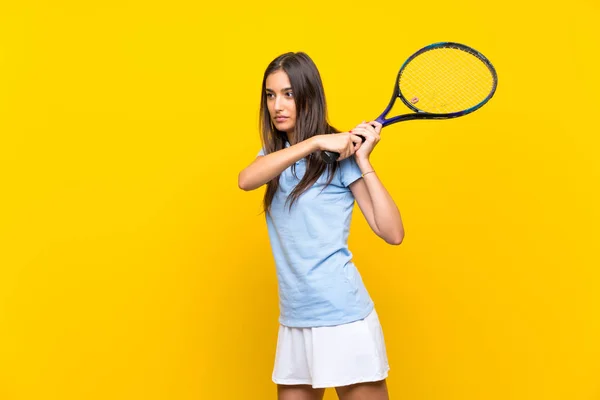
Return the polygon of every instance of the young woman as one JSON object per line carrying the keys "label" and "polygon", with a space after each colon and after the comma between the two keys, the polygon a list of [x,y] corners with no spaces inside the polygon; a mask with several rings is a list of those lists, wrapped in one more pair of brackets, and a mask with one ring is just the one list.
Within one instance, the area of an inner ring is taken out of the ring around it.
{"label": "young woman", "polygon": [[[349,132],[340,132],[328,123],[325,97],[319,72],[311,59],[303,52],[283,54],[272,61],[265,71],[262,84],[260,124],[263,146],[256,159],[239,174],[238,183],[242,190],[254,190],[266,184],[264,207],[269,236],[277,270],[280,315],[277,347],[272,379],[277,384],[279,400],[322,399],[325,388],[335,386],[339,399],[388,399],[386,380],[389,368],[382,329],[372,301],[354,264],[347,243],[352,212],[355,200],[373,231],[389,244],[399,245],[405,236],[398,208],[378,177],[369,160],[371,152],[380,139],[381,125],[375,121],[363,122]],[[341,153],[338,162],[328,165],[321,160],[321,152],[325,150]]]}

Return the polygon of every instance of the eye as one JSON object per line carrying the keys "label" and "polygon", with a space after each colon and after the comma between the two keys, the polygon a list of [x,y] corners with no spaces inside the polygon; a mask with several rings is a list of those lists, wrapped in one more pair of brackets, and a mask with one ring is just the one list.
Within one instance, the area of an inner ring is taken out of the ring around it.
{"label": "eye", "polygon": [[291,97],[293,97],[293,93],[290,91],[291,92],[286,92],[286,96]]}
{"label": "eye", "polygon": [[266,95],[267,98],[272,98],[274,95],[271,93],[267,92]]}

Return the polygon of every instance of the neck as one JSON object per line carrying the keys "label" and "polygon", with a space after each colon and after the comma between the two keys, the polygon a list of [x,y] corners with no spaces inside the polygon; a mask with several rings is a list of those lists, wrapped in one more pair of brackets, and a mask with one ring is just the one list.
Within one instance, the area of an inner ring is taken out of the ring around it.
{"label": "neck", "polygon": [[286,134],[288,141],[291,144],[289,145],[295,144],[294,141],[294,133],[292,132],[286,132]]}

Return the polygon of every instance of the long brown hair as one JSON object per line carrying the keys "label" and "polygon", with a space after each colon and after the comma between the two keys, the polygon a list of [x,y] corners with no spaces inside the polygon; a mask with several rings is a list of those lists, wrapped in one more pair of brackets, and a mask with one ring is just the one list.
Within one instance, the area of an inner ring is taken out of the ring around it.
{"label": "long brown hair", "polygon": [[[266,85],[266,80],[269,75],[279,70],[283,70],[288,76],[293,93],[296,109],[296,122],[294,130],[294,139],[296,143],[300,142],[318,134],[338,133],[339,131],[328,123],[326,101],[321,78],[318,69],[310,57],[302,52],[290,52],[281,55],[274,59],[265,70],[262,85],[259,128],[261,133],[261,141],[266,155],[284,148],[287,140],[287,134],[276,129],[273,123],[267,106]],[[306,156],[306,171],[304,175],[286,200],[290,209],[299,196],[315,183],[325,170],[329,171],[326,185],[330,185],[339,163],[327,164],[322,159],[319,151]],[[264,212],[268,211],[279,185],[280,174],[268,183],[263,202]],[[295,163],[291,168],[295,176]]]}

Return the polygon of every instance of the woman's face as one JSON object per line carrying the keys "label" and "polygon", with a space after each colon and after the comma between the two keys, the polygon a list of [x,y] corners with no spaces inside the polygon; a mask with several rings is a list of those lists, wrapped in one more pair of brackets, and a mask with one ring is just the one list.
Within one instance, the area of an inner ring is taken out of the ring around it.
{"label": "woman's face", "polygon": [[278,70],[269,75],[266,80],[266,93],[268,110],[272,121],[276,129],[288,133],[293,133],[296,121],[296,109],[293,92],[286,72],[282,70]]}

